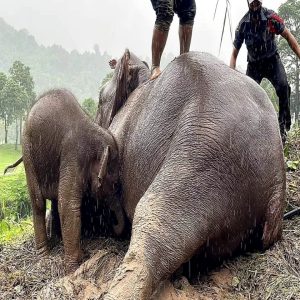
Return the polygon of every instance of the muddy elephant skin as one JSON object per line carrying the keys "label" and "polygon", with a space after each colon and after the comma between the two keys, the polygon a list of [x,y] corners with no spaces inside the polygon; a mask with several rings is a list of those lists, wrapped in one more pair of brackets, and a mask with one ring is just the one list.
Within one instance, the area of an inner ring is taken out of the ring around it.
{"label": "muddy elephant skin", "polygon": [[122,188],[122,204],[128,217],[132,222],[132,233],[129,249],[104,299],[109,300],[150,299],[161,281],[169,276],[196,253],[205,253],[207,257],[216,258],[233,253],[251,239],[261,241],[262,247],[267,248],[282,236],[282,219],[285,196],[285,174],[283,152],[276,113],[265,92],[250,78],[231,69],[213,56],[204,53],[190,52],[175,59],[155,81],[148,81],[136,88],[113,119],[109,129],[114,136],[118,145]]}
{"label": "muddy elephant skin", "polygon": [[41,96],[31,110],[24,127],[23,138],[23,158],[29,192],[32,204],[36,248],[41,255],[46,254],[48,250],[45,220],[46,206],[46,199],[53,200],[52,210],[56,207],[54,217],[59,215],[64,246],[66,267],[69,272],[76,268],[81,257],[80,240],[82,199],[87,192],[95,199],[100,201],[106,199],[108,205],[115,213],[119,222],[116,227],[121,226],[123,221],[120,206],[113,196],[117,188],[119,172],[118,167],[118,150],[114,139],[110,133],[96,125],[83,111],[74,96],[66,90],[52,90]]}

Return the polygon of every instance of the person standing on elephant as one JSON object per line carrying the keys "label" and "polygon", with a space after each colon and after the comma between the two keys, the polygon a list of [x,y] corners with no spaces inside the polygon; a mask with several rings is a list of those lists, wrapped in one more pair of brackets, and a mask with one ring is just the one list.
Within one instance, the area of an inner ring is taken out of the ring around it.
{"label": "person standing on elephant", "polygon": [[184,53],[189,52],[196,9],[196,5],[195,0],[151,0],[153,8],[156,13],[156,19],[152,39],[152,55],[151,80],[156,78],[161,74],[160,65],[161,57],[167,40],[169,29],[173,19],[174,11],[178,16],[180,20],[179,30],[180,50],[180,54]]}
{"label": "person standing on elephant", "polygon": [[279,100],[279,116],[278,118],[282,140],[284,145],[286,138],[286,132],[289,131],[291,124],[291,119],[289,103],[290,93],[290,87],[288,83],[287,76],[279,55],[275,39],[275,35],[280,35],[285,38],[296,55],[300,58],[300,48],[295,38],[285,26],[284,21],[276,14],[272,10],[262,7],[262,0],[248,0],[249,10],[241,20],[236,30],[235,39],[233,45],[233,49],[230,61],[230,67],[235,69],[236,65],[236,60],[240,49],[244,41],[246,45],[248,53],[247,58],[248,64],[246,74],[260,84],[263,78],[267,78],[271,82],[275,89]]}

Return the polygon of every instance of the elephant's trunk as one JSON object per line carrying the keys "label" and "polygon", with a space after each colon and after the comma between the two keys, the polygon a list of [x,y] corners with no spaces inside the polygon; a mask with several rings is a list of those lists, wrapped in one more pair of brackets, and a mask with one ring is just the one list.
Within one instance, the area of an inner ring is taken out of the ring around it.
{"label": "elephant's trunk", "polygon": [[111,205],[110,208],[113,213],[114,213],[115,217],[115,222],[113,225],[113,229],[116,236],[120,236],[123,232],[125,227],[125,215],[122,207],[119,201],[118,200],[114,200]]}

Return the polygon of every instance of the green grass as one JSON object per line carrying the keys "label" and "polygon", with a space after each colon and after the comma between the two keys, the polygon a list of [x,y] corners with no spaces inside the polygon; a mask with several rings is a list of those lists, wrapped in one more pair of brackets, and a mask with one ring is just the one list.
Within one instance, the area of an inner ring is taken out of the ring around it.
{"label": "green grass", "polygon": [[[22,156],[21,146],[19,144],[17,150],[13,149],[16,147],[13,145],[9,144],[5,145],[7,144],[3,145],[0,145],[0,176],[3,175],[4,169],[9,165],[13,163],[17,160]],[[22,168],[19,167],[22,165],[19,165],[16,169],[16,171],[18,171]]]}
{"label": "green grass", "polygon": [[22,240],[26,239],[27,236],[32,234],[33,232],[33,226],[32,222],[31,217],[27,217],[26,219],[19,220],[19,222],[15,222],[8,220],[9,221],[5,220],[0,221],[0,245],[10,244],[15,242],[19,242]]}
{"label": "green grass", "polygon": [[3,174],[4,169],[9,165],[13,163],[21,157],[21,148],[19,145],[17,150],[14,149],[14,145],[0,145],[0,244],[14,241],[19,239],[26,232],[32,232],[32,225],[29,217],[31,214],[31,209],[23,163],[16,167],[15,170],[4,175]]}

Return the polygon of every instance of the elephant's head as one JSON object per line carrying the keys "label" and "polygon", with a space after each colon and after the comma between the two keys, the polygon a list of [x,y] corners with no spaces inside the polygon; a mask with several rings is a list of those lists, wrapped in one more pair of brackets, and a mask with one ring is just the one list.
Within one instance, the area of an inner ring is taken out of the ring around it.
{"label": "elephant's head", "polygon": [[148,80],[150,76],[150,71],[148,65],[126,49],[126,50],[122,57],[117,61],[115,65],[111,63],[110,65],[115,69],[112,79],[104,85],[100,91],[98,109],[95,121],[96,123],[104,128],[108,128],[113,118],[126,101],[130,94],[141,84]]}
{"label": "elephant's head", "polygon": [[125,216],[124,211],[121,205],[119,175],[119,158],[117,145],[111,133],[107,130],[99,127],[98,131],[100,132],[99,139],[97,145],[98,152],[95,160],[89,165],[90,179],[90,189],[91,195],[101,206],[105,206],[110,209],[114,217],[113,224],[113,228],[116,235],[122,234],[125,224]]}

